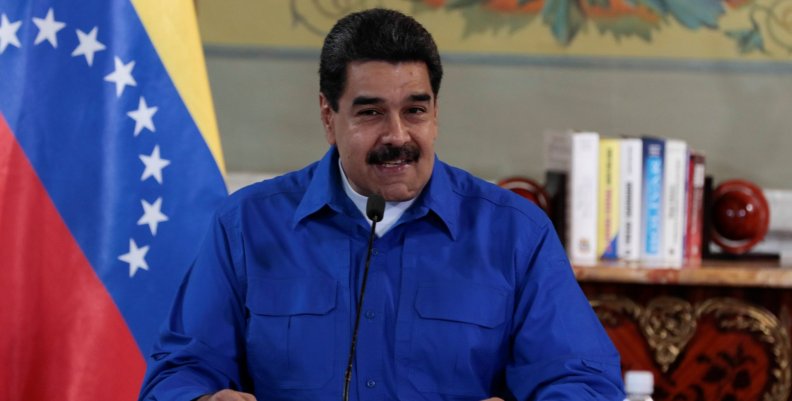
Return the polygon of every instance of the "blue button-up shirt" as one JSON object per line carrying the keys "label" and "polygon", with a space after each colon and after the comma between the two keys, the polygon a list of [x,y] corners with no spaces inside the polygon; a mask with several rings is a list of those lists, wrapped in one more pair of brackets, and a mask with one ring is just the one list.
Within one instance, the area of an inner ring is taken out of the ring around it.
{"label": "blue button-up shirt", "polygon": [[[351,390],[351,400],[480,400],[493,396],[522,400],[623,400],[618,354],[577,284],[564,251],[546,215],[528,201],[437,160],[430,180],[416,201],[386,234],[375,240],[360,327]],[[226,388],[254,393],[260,401],[299,400],[340,400],[370,224],[343,191],[335,147],[323,159],[302,170],[253,185],[234,193],[217,213],[214,225],[179,291],[170,316],[151,358],[140,399],[185,401]]]}

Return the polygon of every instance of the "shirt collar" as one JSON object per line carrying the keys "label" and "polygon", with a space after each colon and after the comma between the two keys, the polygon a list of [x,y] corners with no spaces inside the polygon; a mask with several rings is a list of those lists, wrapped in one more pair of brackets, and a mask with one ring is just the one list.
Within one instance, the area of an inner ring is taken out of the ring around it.
{"label": "shirt collar", "polygon": [[[339,213],[348,213],[350,208],[358,214],[354,205],[343,190],[338,163],[338,154],[336,146],[332,146],[324,156],[316,165],[313,176],[300,203],[295,212],[293,220],[293,227],[297,226],[303,219],[317,212],[326,206]],[[439,219],[445,227],[452,239],[456,239],[458,227],[457,223],[461,204],[461,197],[455,192],[450,175],[451,167],[442,162],[435,155],[435,162],[431,178],[413,205],[402,215],[402,221],[407,221],[425,216],[431,213]]]}
{"label": "shirt collar", "polygon": [[437,217],[440,222],[444,225],[447,232],[452,239],[456,239],[458,232],[458,221],[460,213],[462,197],[456,191],[457,184],[451,177],[451,167],[444,163],[435,155],[435,161],[432,176],[413,207],[405,213],[404,220],[411,218],[416,218],[431,214]]}
{"label": "shirt collar", "polygon": [[341,183],[339,173],[337,166],[338,158],[338,153],[335,146],[332,146],[315,166],[314,173],[303,197],[295,212],[292,224],[294,228],[305,218],[317,212],[326,206],[338,212],[342,212],[343,198],[347,198],[341,187]]}

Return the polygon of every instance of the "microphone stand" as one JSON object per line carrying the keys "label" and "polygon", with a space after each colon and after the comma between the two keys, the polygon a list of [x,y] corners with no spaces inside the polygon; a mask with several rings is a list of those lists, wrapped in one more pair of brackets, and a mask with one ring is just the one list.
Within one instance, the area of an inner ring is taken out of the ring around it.
{"label": "microphone stand", "polygon": [[366,286],[375,235],[376,223],[382,219],[384,214],[385,202],[383,198],[377,195],[372,195],[367,202],[367,216],[372,222],[368,245],[363,277],[359,297],[357,304],[355,322],[351,341],[347,367],[345,373],[345,379],[343,393],[343,401],[349,401],[349,388],[351,380],[353,363],[355,353],[361,313]]}

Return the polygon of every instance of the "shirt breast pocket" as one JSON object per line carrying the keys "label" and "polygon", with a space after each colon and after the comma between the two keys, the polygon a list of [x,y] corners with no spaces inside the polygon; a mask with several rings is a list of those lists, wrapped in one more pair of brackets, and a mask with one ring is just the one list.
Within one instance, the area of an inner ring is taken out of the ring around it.
{"label": "shirt breast pocket", "polygon": [[257,382],[281,389],[311,389],[323,387],[333,377],[335,362],[336,318],[337,282],[331,279],[319,278],[291,279],[264,279],[251,277],[248,284],[247,306],[249,314],[246,338],[249,373]]}
{"label": "shirt breast pocket", "polygon": [[410,379],[419,391],[461,396],[466,396],[481,399],[487,398],[495,376],[502,373],[508,348],[506,322],[509,314],[507,290],[468,282],[451,282],[419,286],[415,302],[415,309],[418,317],[415,321],[412,338],[411,357],[413,367],[410,372]]}

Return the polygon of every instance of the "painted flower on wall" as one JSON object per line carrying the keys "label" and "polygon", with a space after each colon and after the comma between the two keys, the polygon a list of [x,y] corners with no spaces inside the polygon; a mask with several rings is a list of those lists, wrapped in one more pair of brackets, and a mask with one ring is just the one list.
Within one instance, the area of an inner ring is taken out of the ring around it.
{"label": "painted flower on wall", "polygon": [[792,0],[758,0],[749,2],[749,25],[743,29],[727,31],[726,34],[737,42],[739,48],[742,53],[750,53],[756,51],[788,55],[792,55]]}
{"label": "painted flower on wall", "polygon": [[[768,44],[772,44],[773,52],[781,56],[792,54],[792,0],[422,0],[423,5],[433,8],[458,9],[476,8],[499,13],[530,15],[540,16],[542,23],[548,27],[559,44],[566,46],[572,42],[585,23],[592,22],[600,32],[612,34],[615,38],[637,36],[648,42],[652,41],[652,32],[660,29],[671,20],[690,30],[708,29],[721,31],[720,18],[730,11],[745,8],[749,10],[750,19],[744,29],[724,30],[724,34],[733,39],[741,53],[769,52]],[[481,24],[476,21],[468,21],[469,24]]]}
{"label": "painted flower on wall", "polygon": [[[408,0],[417,14],[439,10],[460,12],[466,21],[465,36],[488,32],[510,31],[514,32],[538,21],[547,27],[559,45],[564,46],[571,44],[586,24],[591,24],[601,33],[611,35],[618,40],[627,37],[637,37],[651,43],[653,34],[672,23],[693,31],[702,30],[722,31],[724,35],[733,40],[739,52],[745,54],[760,52],[769,55],[785,57],[792,55],[792,0]],[[302,0],[291,0],[290,5],[293,23],[304,27],[320,36],[324,36],[336,20],[351,12],[368,8],[388,6],[383,0],[336,0],[332,1]],[[720,25],[725,14],[738,11],[747,16],[743,26],[726,29]]]}
{"label": "painted flower on wall", "polygon": [[684,27],[695,30],[704,27],[714,29],[718,27],[718,20],[725,12],[725,7],[736,5],[747,0],[575,0],[422,0],[426,5],[432,7],[453,9],[477,7],[492,11],[508,13],[535,13],[540,15],[544,24],[548,26],[558,42],[563,45],[571,43],[582,26],[588,21],[593,22],[601,32],[608,32],[618,38],[624,36],[638,36],[650,42],[652,31],[660,28],[662,22],[669,18],[674,18]]}

